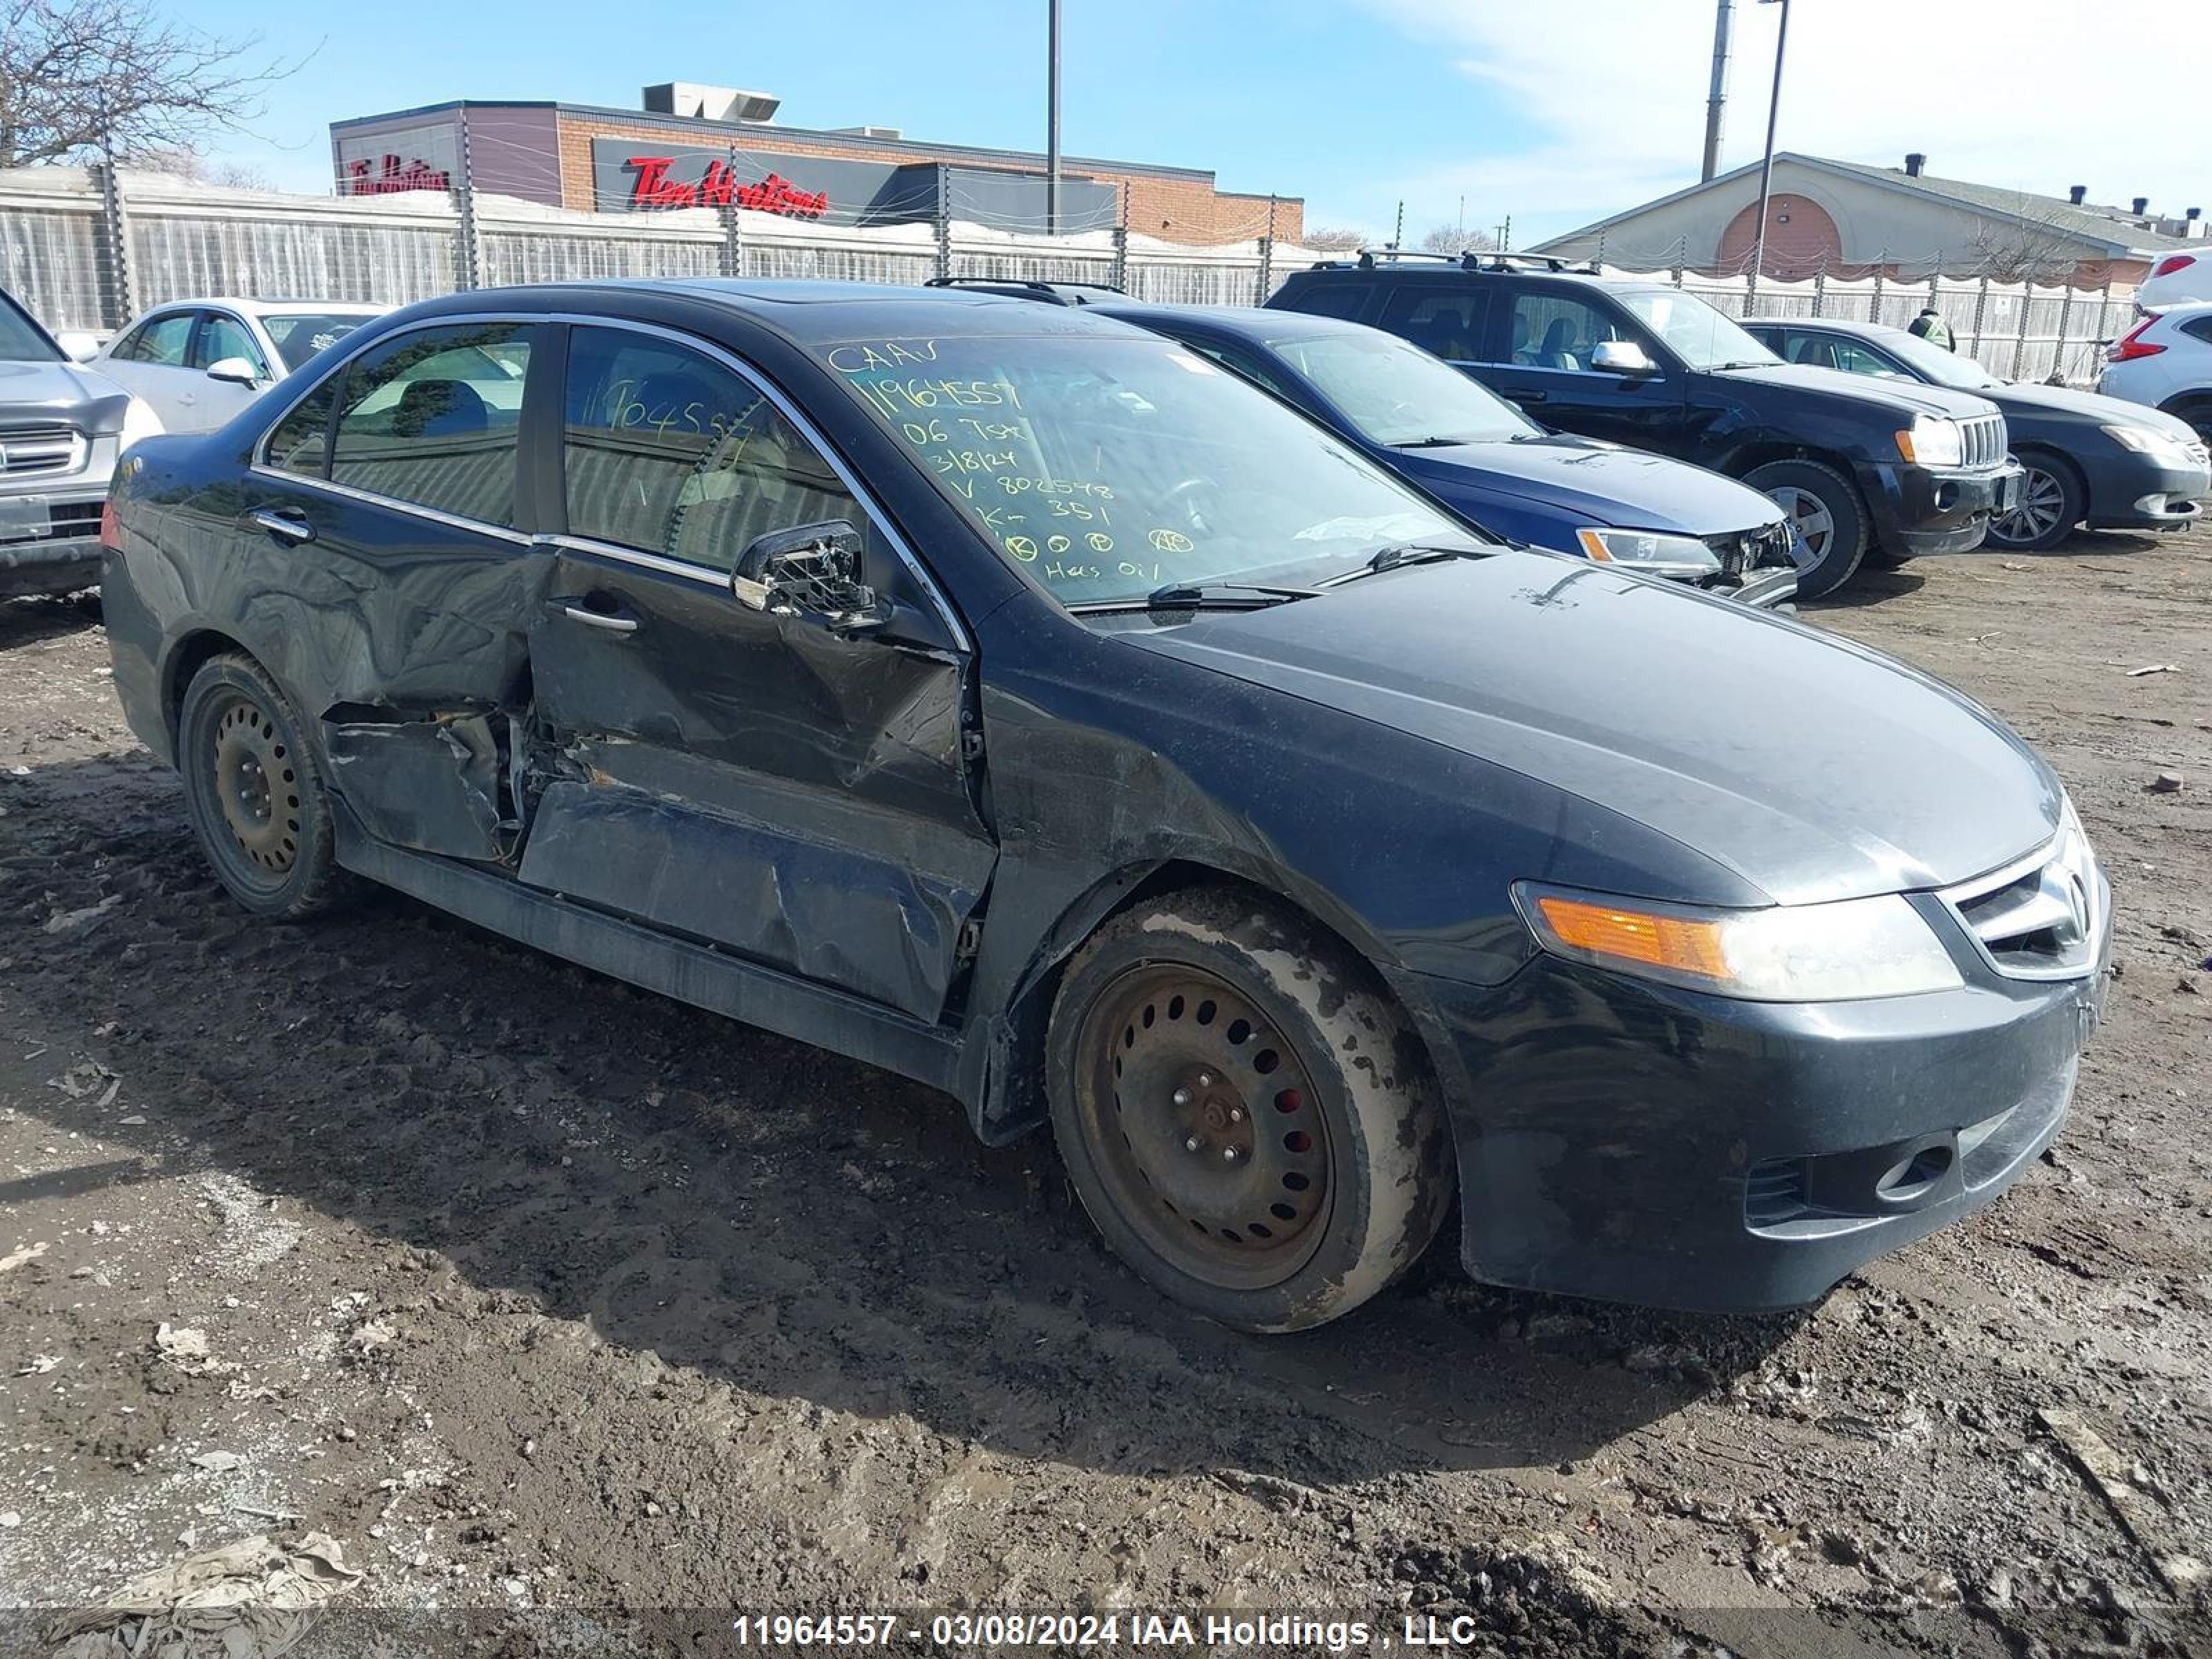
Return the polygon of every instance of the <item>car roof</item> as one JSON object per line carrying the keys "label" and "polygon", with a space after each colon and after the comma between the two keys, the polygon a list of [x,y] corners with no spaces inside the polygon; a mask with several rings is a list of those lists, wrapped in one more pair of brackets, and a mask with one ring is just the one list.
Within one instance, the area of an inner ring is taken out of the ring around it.
{"label": "car roof", "polygon": [[617,305],[624,298],[690,301],[738,316],[801,347],[844,343],[880,333],[883,338],[1048,336],[1074,334],[1144,335],[1142,329],[1097,314],[1099,307],[1047,307],[1031,300],[962,288],[931,289],[834,280],[679,277],[676,278],[620,278],[467,291],[409,308],[411,315],[427,317],[447,312],[507,308],[541,309],[555,296],[593,297],[600,304]]}
{"label": "car roof", "polygon": [[1875,339],[1908,335],[1910,331],[1893,325],[1825,317],[1784,317],[1754,316],[1739,319],[1741,326],[1791,327]]}
{"label": "car roof", "polygon": [[379,316],[395,307],[372,302],[312,298],[257,297],[210,295],[178,296],[146,307],[146,313],[197,307],[220,307],[255,313],[283,310],[303,309],[333,314],[358,314],[367,317]]}
{"label": "car roof", "polygon": [[1104,316],[1120,318],[1141,324],[1149,320],[1188,322],[1259,343],[1289,337],[1310,337],[1337,334],[1380,332],[1349,320],[1285,310],[1271,310],[1248,307],[1154,304],[1143,301],[1115,299],[1090,302],[1085,307]]}
{"label": "car roof", "polygon": [[1340,260],[1322,261],[1290,275],[1300,282],[1337,276],[1363,279],[1490,282],[1515,278],[1594,288],[1611,292],[1677,291],[1671,283],[1650,277],[1612,276],[1580,270],[1554,269],[1545,264],[1510,264],[1503,268],[1487,264],[1468,265],[1457,263],[1399,262],[1384,258],[1368,264]]}

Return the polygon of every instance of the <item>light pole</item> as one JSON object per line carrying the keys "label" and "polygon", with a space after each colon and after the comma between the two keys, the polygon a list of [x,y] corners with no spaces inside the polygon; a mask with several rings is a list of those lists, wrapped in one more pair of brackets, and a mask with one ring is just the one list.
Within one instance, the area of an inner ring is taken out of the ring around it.
{"label": "light pole", "polygon": [[1060,0],[1048,0],[1048,124],[1046,228],[1048,234],[1057,234],[1060,228],[1060,28],[1061,9]]}
{"label": "light pole", "polygon": [[1763,270],[1778,117],[1790,11],[1790,0],[1760,0],[1760,3],[1779,3],[1782,8],[1776,50],[1774,71],[1762,171],[1754,248],[1754,257],[1748,292],[1755,294]]}

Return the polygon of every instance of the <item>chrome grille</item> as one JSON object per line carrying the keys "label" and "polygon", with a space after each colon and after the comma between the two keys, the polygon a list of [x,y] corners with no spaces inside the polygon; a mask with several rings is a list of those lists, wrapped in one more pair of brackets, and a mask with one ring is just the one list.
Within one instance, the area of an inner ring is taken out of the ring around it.
{"label": "chrome grille", "polygon": [[13,478],[76,471],[84,464],[83,438],[72,428],[61,424],[48,424],[0,429],[0,477]]}
{"label": "chrome grille", "polygon": [[1960,422],[1963,435],[1962,465],[1970,469],[1997,466],[2004,462],[2008,452],[2008,432],[2002,413],[1974,417]]}
{"label": "chrome grille", "polygon": [[2019,979],[2061,979],[2086,976],[2096,970],[2106,918],[2106,896],[2103,879],[2088,842],[2070,811],[2057,838],[2047,848],[1998,872],[1945,891],[1942,896],[1972,935],[1982,954],[2000,974]]}

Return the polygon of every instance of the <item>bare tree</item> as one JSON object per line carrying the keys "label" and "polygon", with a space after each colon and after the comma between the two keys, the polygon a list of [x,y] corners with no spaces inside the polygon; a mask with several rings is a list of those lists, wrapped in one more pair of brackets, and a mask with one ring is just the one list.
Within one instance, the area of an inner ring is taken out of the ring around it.
{"label": "bare tree", "polygon": [[1354,229],[1338,228],[1309,228],[1301,237],[1302,245],[1312,249],[1328,251],[1347,251],[1357,250],[1367,245],[1370,240],[1366,234]]}
{"label": "bare tree", "polygon": [[259,40],[222,38],[154,15],[131,0],[0,0],[0,167],[108,156],[119,160],[189,150],[210,131],[234,130],[260,113],[262,92],[299,66],[258,58]]}
{"label": "bare tree", "polygon": [[1975,261],[1975,273],[2001,283],[2052,280],[2072,274],[2082,254],[2080,239],[2023,195],[2014,210],[2017,216],[2008,222],[1990,218],[1978,220],[1968,240]]}
{"label": "bare tree", "polygon": [[235,188],[269,191],[276,188],[267,172],[249,163],[214,159],[196,149],[138,151],[130,158],[137,167],[195,182]]}
{"label": "bare tree", "polygon": [[1485,233],[1452,224],[1438,224],[1425,233],[1417,245],[1425,252],[1449,254],[1493,251],[1497,246],[1495,239]]}

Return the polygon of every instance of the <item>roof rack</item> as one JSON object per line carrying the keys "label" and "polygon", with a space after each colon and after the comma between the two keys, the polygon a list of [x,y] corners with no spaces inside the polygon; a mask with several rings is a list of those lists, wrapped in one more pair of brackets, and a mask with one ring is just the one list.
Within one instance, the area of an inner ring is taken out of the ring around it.
{"label": "roof rack", "polygon": [[1463,270],[1499,272],[1518,270],[1539,270],[1553,273],[1601,275],[1601,267],[1594,259],[1577,267],[1558,257],[1474,251],[1455,254],[1389,248],[1360,250],[1355,260],[1316,260],[1310,268],[1316,270],[1374,269],[1380,264],[1411,260],[1431,260]]}
{"label": "roof rack", "polygon": [[1072,280],[1060,281],[981,276],[949,276],[927,278],[923,286],[945,289],[969,288],[1071,306],[1086,303],[1086,293],[1126,297],[1126,290],[1114,283]]}

